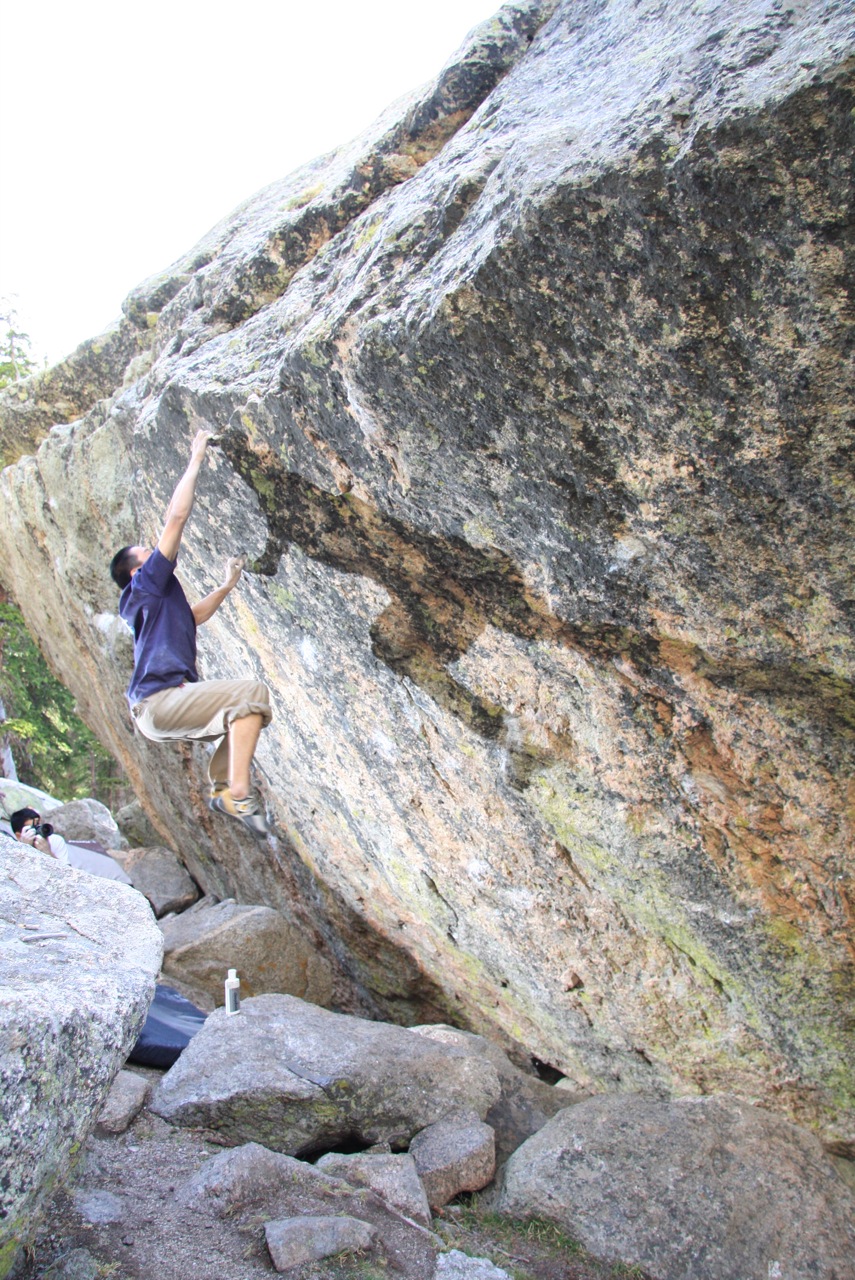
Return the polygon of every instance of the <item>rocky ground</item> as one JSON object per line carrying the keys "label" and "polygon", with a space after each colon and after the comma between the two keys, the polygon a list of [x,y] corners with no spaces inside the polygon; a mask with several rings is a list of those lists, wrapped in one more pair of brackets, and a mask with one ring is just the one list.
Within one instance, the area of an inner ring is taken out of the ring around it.
{"label": "rocky ground", "polygon": [[[265,1280],[275,1273],[266,1245],[262,1220],[238,1226],[197,1213],[177,1203],[175,1192],[220,1146],[201,1133],[172,1127],[145,1107],[122,1135],[91,1135],[69,1182],[54,1198],[17,1280],[197,1280]],[[598,1263],[569,1238],[547,1223],[510,1221],[490,1212],[488,1198],[473,1196],[447,1206],[432,1224],[447,1248],[490,1260],[515,1280],[613,1280],[616,1276],[642,1273]],[[295,1280],[372,1280],[404,1274],[419,1276],[419,1257],[392,1260],[372,1253],[305,1265],[288,1273]],[[154,1083],[161,1073],[152,1069],[128,1067]],[[425,1258],[425,1280],[433,1267]]]}

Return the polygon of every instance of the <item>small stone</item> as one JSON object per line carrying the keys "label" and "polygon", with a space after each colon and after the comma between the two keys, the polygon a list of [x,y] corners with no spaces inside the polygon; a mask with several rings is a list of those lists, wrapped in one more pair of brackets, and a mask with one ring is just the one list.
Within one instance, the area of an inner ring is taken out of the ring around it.
{"label": "small stone", "polygon": [[[129,1071],[121,1070],[114,1080],[97,1122],[98,1131],[103,1134],[119,1134],[126,1130],[144,1105],[149,1088],[145,1079]],[[130,1146],[129,1150],[136,1149]]]}
{"label": "small stone", "polygon": [[53,1280],[98,1280],[99,1276],[103,1274],[100,1264],[86,1249],[78,1248],[63,1256],[52,1268],[50,1274]]}
{"label": "small stone", "polygon": [[369,1249],[377,1230],[370,1224],[359,1219],[342,1216],[303,1216],[278,1220],[265,1223],[265,1234],[269,1251],[276,1270],[282,1272],[302,1264],[323,1259],[345,1251]]}
{"label": "small stone", "polygon": [[485,1258],[469,1256],[457,1249],[440,1255],[437,1259],[434,1280],[512,1280],[508,1273]]}
{"label": "small stone", "polygon": [[120,1197],[106,1190],[78,1191],[71,1193],[76,1209],[82,1219],[88,1224],[99,1225],[120,1221],[124,1215],[124,1203]]}

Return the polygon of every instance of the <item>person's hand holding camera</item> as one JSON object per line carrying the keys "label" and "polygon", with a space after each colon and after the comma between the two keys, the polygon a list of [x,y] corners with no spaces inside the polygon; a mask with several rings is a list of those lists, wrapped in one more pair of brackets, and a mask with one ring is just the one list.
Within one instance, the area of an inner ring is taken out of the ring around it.
{"label": "person's hand holding camera", "polygon": [[20,833],[20,840],[41,852],[53,856],[48,837],[52,829],[45,824],[25,826]]}

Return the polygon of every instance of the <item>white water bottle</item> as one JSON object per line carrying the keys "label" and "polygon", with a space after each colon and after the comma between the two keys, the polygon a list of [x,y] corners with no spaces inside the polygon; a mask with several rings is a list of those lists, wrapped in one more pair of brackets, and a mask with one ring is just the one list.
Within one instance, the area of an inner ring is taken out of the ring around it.
{"label": "white water bottle", "polygon": [[227,1015],[235,1014],[239,1011],[240,1005],[240,982],[235,969],[229,969],[227,977],[225,981],[225,1011]]}

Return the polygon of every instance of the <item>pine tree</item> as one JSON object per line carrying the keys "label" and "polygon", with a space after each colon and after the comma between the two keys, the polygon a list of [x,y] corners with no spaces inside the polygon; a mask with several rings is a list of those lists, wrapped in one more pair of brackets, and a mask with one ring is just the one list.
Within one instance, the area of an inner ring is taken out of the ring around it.
{"label": "pine tree", "polygon": [[4,299],[0,302],[0,388],[28,377],[39,369],[31,354],[31,338],[20,327],[16,311],[8,300]]}

